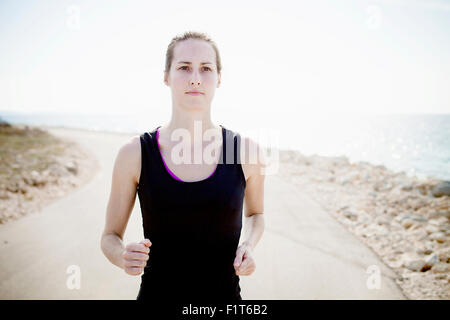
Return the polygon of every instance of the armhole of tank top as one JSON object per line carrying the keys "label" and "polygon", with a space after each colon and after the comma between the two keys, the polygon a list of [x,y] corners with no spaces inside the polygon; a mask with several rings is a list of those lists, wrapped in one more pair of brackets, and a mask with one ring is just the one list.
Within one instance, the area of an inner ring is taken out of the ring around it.
{"label": "armhole of tank top", "polygon": [[144,155],[144,151],[145,133],[144,133],[140,135],[140,141],[141,159],[141,167],[139,175],[139,182],[137,186],[137,190],[139,190],[142,185],[143,178],[144,174],[144,160],[145,156]]}
{"label": "armhole of tank top", "polygon": [[243,169],[241,155],[241,148],[242,144],[241,141],[241,137],[239,133],[236,133],[235,138],[236,138],[235,143],[235,151],[236,161],[239,168],[240,174],[243,182],[244,188],[245,190],[246,184],[245,175]]}

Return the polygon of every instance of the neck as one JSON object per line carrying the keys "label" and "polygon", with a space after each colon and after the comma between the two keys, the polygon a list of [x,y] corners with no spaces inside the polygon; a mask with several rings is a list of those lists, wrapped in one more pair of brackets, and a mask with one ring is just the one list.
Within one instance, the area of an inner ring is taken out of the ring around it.
{"label": "neck", "polygon": [[172,116],[170,121],[166,125],[162,126],[162,131],[166,131],[167,136],[170,136],[173,131],[181,128],[187,130],[190,134],[191,137],[194,137],[194,132],[199,133],[203,136],[204,132],[211,129],[217,129],[218,125],[214,124],[211,120],[209,108],[207,112],[187,111],[179,108],[176,112],[172,112]]}

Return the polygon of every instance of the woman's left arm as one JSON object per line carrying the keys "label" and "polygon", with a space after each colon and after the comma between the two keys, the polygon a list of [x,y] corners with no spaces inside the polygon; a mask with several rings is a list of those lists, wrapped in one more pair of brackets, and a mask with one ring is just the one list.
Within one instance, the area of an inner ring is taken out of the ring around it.
{"label": "woman's left arm", "polygon": [[[264,220],[264,186],[266,162],[261,148],[254,142],[246,138],[246,144],[250,150],[257,150],[258,159],[256,164],[248,164],[250,175],[246,182],[244,200],[245,218],[243,240],[236,252],[236,257],[234,263],[235,270],[237,275],[250,275],[257,268],[252,253],[263,234],[265,225]],[[250,144],[254,144],[253,148]]]}

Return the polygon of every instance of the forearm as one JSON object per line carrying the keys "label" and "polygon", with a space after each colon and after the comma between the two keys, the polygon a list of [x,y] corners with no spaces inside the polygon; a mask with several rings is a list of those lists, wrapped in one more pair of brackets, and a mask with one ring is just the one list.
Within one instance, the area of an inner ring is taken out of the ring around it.
{"label": "forearm", "polygon": [[121,239],[118,235],[114,234],[103,234],[101,242],[101,247],[102,251],[109,261],[120,268],[124,269],[123,263],[123,259],[122,255],[125,248]]}
{"label": "forearm", "polygon": [[244,235],[243,239],[242,244],[248,244],[251,248],[253,250],[259,241],[263,234],[265,225],[264,220],[264,213],[253,214],[253,215],[249,217],[245,217]]}

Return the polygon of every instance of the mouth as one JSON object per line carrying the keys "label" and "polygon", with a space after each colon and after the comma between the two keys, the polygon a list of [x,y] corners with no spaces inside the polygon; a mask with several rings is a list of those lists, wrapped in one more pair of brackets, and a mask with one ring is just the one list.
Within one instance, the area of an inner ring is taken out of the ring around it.
{"label": "mouth", "polygon": [[186,92],[186,94],[195,96],[204,94],[202,92],[194,91],[189,91],[191,92]]}

